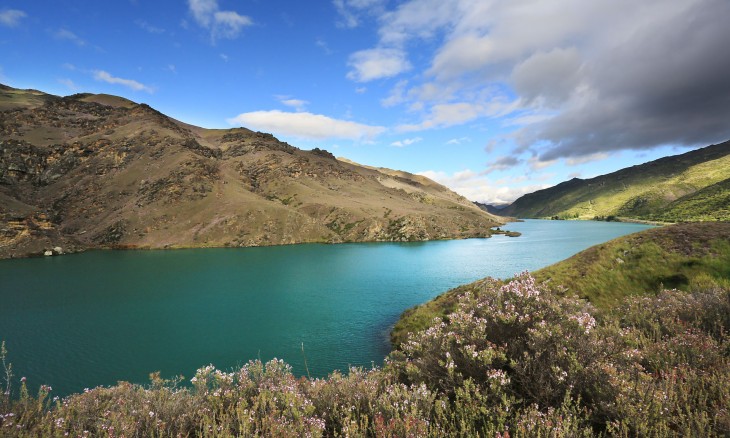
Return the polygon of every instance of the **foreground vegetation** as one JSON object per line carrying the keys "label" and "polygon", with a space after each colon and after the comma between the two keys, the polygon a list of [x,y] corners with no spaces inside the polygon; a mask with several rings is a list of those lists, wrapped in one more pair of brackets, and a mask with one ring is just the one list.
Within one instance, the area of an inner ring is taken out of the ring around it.
{"label": "foreground vegetation", "polygon": [[459,436],[519,437],[524,436],[727,436],[730,432],[730,338],[730,290],[717,287],[687,291],[665,291],[654,297],[631,297],[613,311],[598,311],[584,300],[558,296],[525,273],[506,285],[487,278],[458,298],[455,310],[444,320],[436,319],[428,329],[415,333],[386,359],[385,367],[369,370],[353,369],[346,375],[335,372],[326,379],[297,378],[283,361],[253,362],[229,373],[208,366],[197,371],[189,388],[154,374],[148,387],[124,383],[111,387],[100,387],[62,399],[52,398],[52,388],[43,385],[35,396],[8,371],[0,404],[0,433],[4,436],[352,436],[394,437]]}
{"label": "foreground vegetation", "polygon": [[[680,224],[647,230],[615,239],[587,249],[570,258],[535,272],[535,276],[540,283],[545,282],[552,291],[560,295],[572,295],[586,299],[598,308],[605,309],[618,303],[628,295],[654,295],[666,288],[675,288],[686,291],[719,287],[730,288],[730,222]],[[468,293],[475,293],[481,287],[479,282],[461,286],[445,293],[431,301],[406,311],[396,325],[390,336],[394,346],[406,340],[408,334],[428,327],[434,318],[442,318],[455,310],[459,296]]]}

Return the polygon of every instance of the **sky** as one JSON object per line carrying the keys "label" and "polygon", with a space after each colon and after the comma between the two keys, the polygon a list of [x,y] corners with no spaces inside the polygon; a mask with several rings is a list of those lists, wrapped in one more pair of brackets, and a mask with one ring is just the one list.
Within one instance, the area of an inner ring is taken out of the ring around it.
{"label": "sky", "polygon": [[426,175],[476,202],[509,203],[519,196],[576,177],[590,177],[730,139],[730,0],[233,0],[1,0],[0,5],[0,83],[62,95],[84,92],[115,94],[147,104],[176,119],[207,128],[243,127],[270,133],[302,150],[318,147],[360,163]]}

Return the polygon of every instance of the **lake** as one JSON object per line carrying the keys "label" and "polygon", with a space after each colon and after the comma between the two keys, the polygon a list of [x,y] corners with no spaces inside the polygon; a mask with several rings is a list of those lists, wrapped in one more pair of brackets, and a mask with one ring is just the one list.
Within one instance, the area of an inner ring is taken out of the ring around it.
{"label": "lake", "polygon": [[196,369],[211,363],[225,371],[259,357],[263,362],[277,357],[292,365],[297,375],[305,375],[304,356],[311,375],[321,377],[336,369],[345,370],[350,366],[380,365],[389,350],[389,331],[403,310],[426,301],[451,288],[488,276],[504,278],[525,270],[535,270],[568,257],[588,247],[619,236],[646,229],[646,225],[604,222],[528,220],[503,227],[524,234],[520,237],[495,236],[491,238],[411,243],[313,244],[257,248],[154,251],[93,251],[68,256],[0,261],[0,338],[5,340],[16,377],[25,376],[34,392],[41,383],[52,385],[54,395],[63,395],[100,385],[110,385],[122,380],[146,384],[150,372],[161,371],[163,377],[183,375],[190,380]]}

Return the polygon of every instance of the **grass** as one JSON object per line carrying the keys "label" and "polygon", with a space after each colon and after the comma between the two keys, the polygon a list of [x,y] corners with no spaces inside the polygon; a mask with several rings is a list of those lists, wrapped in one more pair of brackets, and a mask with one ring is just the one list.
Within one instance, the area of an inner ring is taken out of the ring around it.
{"label": "grass", "polygon": [[586,180],[574,179],[550,188],[525,195],[504,210],[506,216],[572,219],[592,219],[598,216],[612,216],[673,222],[709,220],[729,220],[727,201],[730,197],[730,141],[679,155],[668,157]]}
{"label": "grass", "polygon": [[670,203],[658,213],[654,214],[649,214],[647,217],[657,220],[668,222],[679,222],[695,220],[702,221],[730,221],[730,178],[706,187],[696,192],[682,197]]}
{"label": "grass", "polygon": [[564,261],[535,272],[538,281],[546,281],[563,289],[564,293],[577,295],[590,301],[598,307],[610,307],[628,295],[654,294],[665,288],[676,288],[687,291],[697,287],[712,285],[730,286],[730,223],[690,223],[652,229],[620,238],[588,249]]}

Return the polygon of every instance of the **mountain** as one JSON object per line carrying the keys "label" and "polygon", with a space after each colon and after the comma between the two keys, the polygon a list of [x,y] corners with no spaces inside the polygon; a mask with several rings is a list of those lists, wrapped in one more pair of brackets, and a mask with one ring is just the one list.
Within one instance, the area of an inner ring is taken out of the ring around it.
{"label": "mountain", "polygon": [[589,219],[615,217],[664,221],[669,222],[730,220],[730,141],[709,146],[679,155],[667,157],[586,180],[575,178],[552,187],[522,196],[500,213],[505,216],[532,218]]}
{"label": "mountain", "polygon": [[145,104],[138,104],[120,97],[101,94],[82,94],[60,97],[36,91],[0,86],[0,258],[39,254],[56,248],[55,252],[71,252],[91,248],[158,248],[273,245],[306,242],[403,241],[490,236],[490,229],[504,220],[484,212],[465,198],[424,177],[387,169],[377,169],[342,160],[323,150],[304,151],[278,140],[271,135],[246,129],[203,129],[169,118]]}
{"label": "mountain", "polygon": [[502,216],[505,208],[509,207],[509,204],[486,204],[474,201],[474,204],[481,209],[487,212],[495,215]]}

